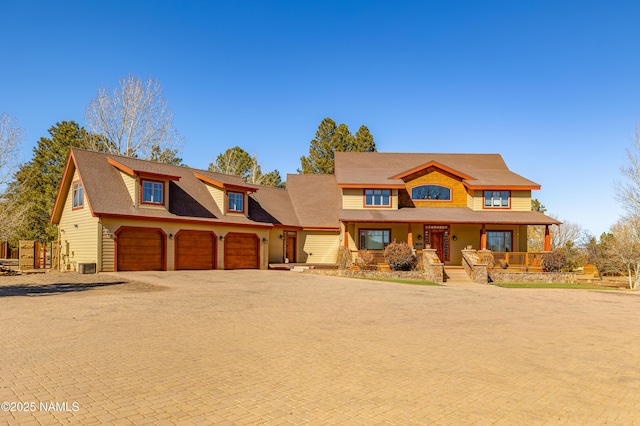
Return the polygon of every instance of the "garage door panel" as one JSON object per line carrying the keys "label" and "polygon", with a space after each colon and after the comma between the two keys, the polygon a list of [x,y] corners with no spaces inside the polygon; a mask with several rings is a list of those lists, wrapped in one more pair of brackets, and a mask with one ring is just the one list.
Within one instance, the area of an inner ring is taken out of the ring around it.
{"label": "garage door panel", "polygon": [[122,271],[140,271],[165,270],[165,239],[164,235],[160,230],[154,229],[130,229],[124,228],[117,232],[117,270]]}
{"label": "garage door panel", "polygon": [[176,237],[176,269],[185,270],[204,270],[215,269],[216,238],[213,233],[206,231],[180,231]]}
{"label": "garage door panel", "polygon": [[225,269],[259,269],[259,238],[254,234],[237,234],[233,235],[228,235],[225,241]]}

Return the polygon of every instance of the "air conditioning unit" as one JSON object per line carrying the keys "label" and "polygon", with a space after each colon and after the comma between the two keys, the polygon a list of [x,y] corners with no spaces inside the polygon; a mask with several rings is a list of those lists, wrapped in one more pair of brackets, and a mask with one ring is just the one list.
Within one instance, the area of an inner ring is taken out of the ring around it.
{"label": "air conditioning unit", "polygon": [[83,274],[95,274],[96,272],[96,263],[79,263],[78,266],[78,273]]}

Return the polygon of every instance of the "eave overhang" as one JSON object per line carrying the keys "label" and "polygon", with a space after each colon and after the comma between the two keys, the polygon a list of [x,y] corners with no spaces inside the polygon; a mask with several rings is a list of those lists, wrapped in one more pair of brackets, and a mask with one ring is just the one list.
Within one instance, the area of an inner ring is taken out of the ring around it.
{"label": "eave overhang", "polygon": [[109,157],[107,157],[108,163],[112,165],[121,171],[132,176],[138,176],[144,178],[159,180],[164,180],[179,181],[180,177],[179,176],[163,174],[139,170],[132,169],[124,165]]}
{"label": "eave overhang", "polygon": [[250,193],[257,192],[257,188],[250,186],[246,186],[226,183],[213,179],[209,177],[193,171],[194,176],[198,179],[204,182],[221,189],[233,190]]}
{"label": "eave overhang", "polygon": [[413,174],[417,173],[426,169],[430,167],[434,167],[440,169],[458,177],[463,180],[476,180],[473,177],[454,169],[435,161],[431,161],[421,165],[405,171],[397,175],[390,177],[390,179],[403,179]]}

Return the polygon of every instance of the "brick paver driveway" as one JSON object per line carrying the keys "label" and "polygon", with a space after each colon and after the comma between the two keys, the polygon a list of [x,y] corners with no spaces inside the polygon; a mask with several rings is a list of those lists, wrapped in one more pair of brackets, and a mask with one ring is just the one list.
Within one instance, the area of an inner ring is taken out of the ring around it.
{"label": "brick paver driveway", "polygon": [[427,287],[270,271],[159,272],[116,274],[116,276],[166,286],[164,291],[81,291],[29,297],[0,292],[0,401],[8,402],[0,413],[0,423],[231,424],[566,424],[640,423],[640,295],[615,291],[513,290],[485,286],[476,288]]}

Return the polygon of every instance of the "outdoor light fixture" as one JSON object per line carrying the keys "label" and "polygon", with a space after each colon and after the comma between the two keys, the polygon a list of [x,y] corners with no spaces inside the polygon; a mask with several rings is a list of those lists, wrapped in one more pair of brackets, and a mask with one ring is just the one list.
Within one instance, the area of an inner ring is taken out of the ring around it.
{"label": "outdoor light fixture", "polygon": [[171,232],[169,235],[169,239],[173,240],[174,238],[174,236]]}
{"label": "outdoor light fixture", "polygon": [[265,243],[268,241],[267,238],[262,238],[262,242]]}
{"label": "outdoor light fixture", "polygon": [[220,242],[221,241],[225,238],[221,235],[219,237]]}
{"label": "outdoor light fixture", "polygon": [[452,238],[453,241],[457,241],[457,236],[455,235],[453,235]]}
{"label": "outdoor light fixture", "polygon": [[284,238],[282,234],[280,234],[279,237],[281,239],[283,239]]}
{"label": "outdoor light fixture", "polygon": [[422,235],[418,235],[417,238],[420,242],[422,239]]}

